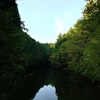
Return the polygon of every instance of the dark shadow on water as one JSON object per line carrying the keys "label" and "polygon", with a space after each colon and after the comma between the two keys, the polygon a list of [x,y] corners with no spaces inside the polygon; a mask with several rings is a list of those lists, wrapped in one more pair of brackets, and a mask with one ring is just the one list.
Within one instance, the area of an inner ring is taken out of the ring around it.
{"label": "dark shadow on water", "polygon": [[40,69],[35,68],[37,69],[34,69],[34,71],[31,76],[24,81],[21,88],[17,90],[15,97],[15,98],[12,99],[15,100],[29,100],[34,98],[36,94],[39,90],[40,88],[44,86],[46,78],[48,77],[48,71],[45,69],[39,68]]}
{"label": "dark shadow on water", "polygon": [[[44,85],[48,85],[52,87],[55,87],[55,92],[57,96],[57,100],[99,100],[100,98],[100,89],[97,85],[92,83],[87,79],[77,74],[67,71],[68,72],[64,71],[51,69],[49,68],[50,69],[45,68],[41,68],[39,69],[35,69],[33,74],[25,81],[24,82],[21,88],[17,90],[15,97],[13,100],[35,100],[32,98],[34,98],[41,88],[43,88]],[[45,100],[43,99],[41,98],[41,100]],[[45,91],[44,94],[46,93]],[[37,98],[36,100],[38,100]]]}
{"label": "dark shadow on water", "polygon": [[53,72],[55,77],[54,82],[56,89],[57,94],[58,96],[58,100],[99,100],[100,98],[100,88],[94,84],[93,84],[87,79],[77,74],[70,72],[66,72],[58,70],[56,70]]}

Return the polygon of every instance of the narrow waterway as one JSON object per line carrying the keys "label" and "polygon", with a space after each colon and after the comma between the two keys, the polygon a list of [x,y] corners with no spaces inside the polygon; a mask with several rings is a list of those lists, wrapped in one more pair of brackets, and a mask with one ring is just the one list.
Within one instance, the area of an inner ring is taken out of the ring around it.
{"label": "narrow waterway", "polygon": [[89,80],[84,77],[74,73],[67,71],[56,70],[48,69],[44,68],[46,69],[39,68],[41,69],[35,69],[33,74],[25,81],[22,88],[18,90],[17,97],[18,98],[13,100],[100,100],[100,88],[95,84],[90,82],[90,80]]}

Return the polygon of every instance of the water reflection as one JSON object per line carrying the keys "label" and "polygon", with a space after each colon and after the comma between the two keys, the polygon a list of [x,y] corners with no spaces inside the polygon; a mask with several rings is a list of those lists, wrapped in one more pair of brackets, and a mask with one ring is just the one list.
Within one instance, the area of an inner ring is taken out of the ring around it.
{"label": "water reflection", "polygon": [[43,86],[36,95],[34,99],[31,100],[57,100],[57,97],[55,93],[55,87],[53,87],[50,85],[46,86]]}
{"label": "water reflection", "polygon": [[55,86],[57,95],[58,95],[58,100],[100,100],[100,89],[97,85],[90,82],[90,80],[89,80],[84,77],[74,73],[68,71],[68,72],[57,70],[59,71],[55,70],[53,73],[54,77],[55,75],[54,79],[55,77],[54,82]]}
{"label": "water reflection", "polygon": [[97,85],[92,83],[87,79],[79,75],[68,71],[67,72],[65,71],[48,69],[44,68],[46,69],[40,68],[42,69],[38,69],[34,70],[34,72],[24,83],[21,89],[20,89],[16,92],[17,94],[13,100],[45,100],[100,100],[100,89]]}

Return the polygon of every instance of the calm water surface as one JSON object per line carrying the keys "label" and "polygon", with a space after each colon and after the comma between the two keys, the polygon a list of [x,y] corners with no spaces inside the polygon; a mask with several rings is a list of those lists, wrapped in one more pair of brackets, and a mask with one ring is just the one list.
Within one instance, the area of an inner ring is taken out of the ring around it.
{"label": "calm water surface", "polygon": [[23,88],[20,88],[16,94],[17,96],[12,100],[100,100],[100,87],[99,89],[98,85],[92,83],[87,79],[79,75],[68,71],[55,70],[49,69],[45,69],[41,68],[39,69],[35,69],[32,74],[24,83],[22,87]]}

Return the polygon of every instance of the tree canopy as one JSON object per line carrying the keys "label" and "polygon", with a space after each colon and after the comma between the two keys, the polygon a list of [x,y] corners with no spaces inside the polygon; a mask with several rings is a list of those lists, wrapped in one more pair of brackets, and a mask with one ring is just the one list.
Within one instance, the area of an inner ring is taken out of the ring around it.
{"label": "tree canopy", "polygon": [[51,59],[51,65],[52,65],[57,68],[60,68],[65,70],[69,69],[86,76],[94,80],[100,80],[100,45],[100,0],[87,0],[87,4],[85,6],[83,13],[83,17],[77,21],[73,28],[69,28],[71,29],[65,34],[60,35],[60,39],[58,36],[57,42],[55,44],[55,50],[50,59]]}

